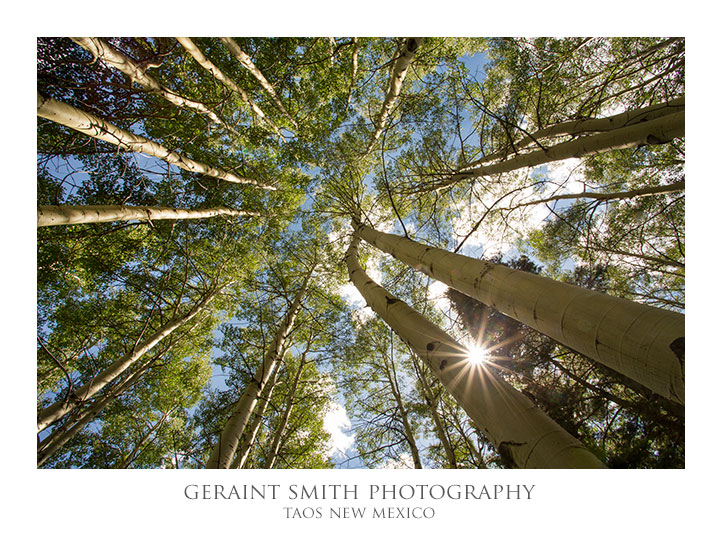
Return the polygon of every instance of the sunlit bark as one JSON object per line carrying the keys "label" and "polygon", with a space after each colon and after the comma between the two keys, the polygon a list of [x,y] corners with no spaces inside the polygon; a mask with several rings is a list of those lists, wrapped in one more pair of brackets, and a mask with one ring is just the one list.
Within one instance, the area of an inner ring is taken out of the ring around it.
{"label": "sunlit bark", "polygon": [[251,184],[264,189],[276,189],[272,186],[262,184],[255,180],[238,176],[234,174],[185,157],[155,142],[119,128],[100,118],[69,105],[48,97],[44,97],[37,93],[37,115],[80,132],[86,135],[118,146],[125,150],[143,153],[160,159],[185,170],[218,179],[236,183]]}
{"label": "sunlit bark", "polygon": [[282,138],[282,134],[275,124],[253,101],[242,88],[241,88],[206,57],[190,38],[180,37],[176,37],[178,41],[193,58],[204,68],[227,87],[239,95],[241,99],[259,118],[270,126],[278,136]]}
{"label": "sunlit bark", "polygon": [[209,218],[224,215],[236,217],[241,216],[255,216],[260,214],[256,212],[229,209],[224,207],[204,209],[183,209],[168,207],[135,206],[115,205],[94,205],[79,206],[57,205],[53,206],[39,206],[37,210],[37,227],[135,220],[145,221],[150,220],[171,220]]}
{"label": "sunlit bark", "polygon": [[522,207],[551,202],[559,200],[566,200],[589,199],[603,201],[627,199],[657,195],[670,192],[685,191],[685,181],[680,181],[671,184],[660,186],[653,186],[626,191],[605,193],[601,192],[586,191],[579,193],[553,195],[547,198],[526,202],[514,206],[516,207]]}
{"label": "sunlit bark", "polygon": [[526,133],[510,147],[487,155],[459,170],[458,173],[469,172],[485,163],[492,162],[506,158],[510,154],[530,146],[539,145],[545,146],[549,140],[559,136],[568,135],[578,136],[611,131],[620,128],[645,122],[685,110],[685,97],[676,99],[646,107],[627,111],[611,116],[593,119],[580,119],[558,123],[531,133]]}
{"label": "sunlit bark", "polygon": [[681,111],[670,114],[648,121],[582,137],[515,156],[502,161],[470,168],[453,174],[449,177],[426,186],[420,186],[420,190],[434,190],[451,186],[464,179],[504,173],[524,168],[572,158],[579,158],[613,150],[665,143],[684,136],[685,112]]}
{"label": "sunlit bark", "polygon": [[470,364],[464,347],[435,325],[369,278],[358,262],[358,235],[354,235],[345,258],[351,280],[370,306],[413,350],[426,364],[495,446],[500,455],[511,465],[521,468],[604,468],[603,464],[580,443],[549,418],[525,396],[510,386],[489,368]]}
{"label": "sunlit bark", "polygon": [[294,126],[298,126],[295,121],[283,105],[271,84],[267,80],[261,71],[255,65],[252,61],[249,55],[244,52],[232,38],[228,37],[221,37],[222,42],[236,59],[248,70],[270,96],[281,112],[291,121]]}
{"label": "sunlit bark", "polygon": [[281,357],[280,351],[286,338],[290,332],[304,296],[311,276],[309,272],[295,298],[278,328],[274,339],[262,360],[253,380],[247,385],[241,397],[234,407],[206,464],[206,468],[226,468],[230,467],[240,439],[255,407],[266,383],[278,364]]}
{"label": "sunlit bark", "polygon": [[[244,468],[249,457],[253,446],[256,441],[256,437],[261,427],[266,409],[270,401],[272,394],[277,382],[277,378],[280,366],[276,366],[271,376],[262,390],[259,400],[256,405],[253,412],[253,416],[245,428],[234,458],[230,466],[231,469]],[[286,353],[282,347],[281,353]]]}
{"label": "sunlit bark", "polygon": [[101,39],[92,37],[71,37],[73,41],[87,50],[97,58],[127,75],[131,80],[150,92],[161,96],[177,106],[192,109],[205,115],[214,122],[233,132],[232,128],[224,122],[211,110],[204,104],[181,96],[163,86],[130,58]]}
{"label": "sunlit bark", "polygon": [[133,350],[74,391],[73,395],[66,400],[59,400],[39,412],[37,426],[39,432],[67,414],[74,408],[95,395],[111,382],[120,376],[123,372],[174,331],[186,324],[203,310],[219,292],[211,292],[185,314],[166,323],[152,335],[138,342]]}
{"label": "sunlit bark", "polygon": [[679,404],[684,404],[684,314],[656,308],[503,266],[423,245],[410,239],[379,232],[368,226],[357,225],[358,233],[364,240],[408,265],[418,269],[449,286],[529,326],[580,353],[607,366],[647,387],[654,392]]}
{"label": "sunlit bark", "polygon": [[390,74],[389,84],[383,104],[376,121],[375,128],[368,146],[366,153],[369,154],[373,146],[379,138],[385,127],[391,112],[398,99],[405,76],[417,49],[425,38],[414,37],[406,39],[402,47],[399,55],[395,61]]}
{"label": "sunlit bark", "polygon": [[279,421],[275,431],[273,440],[266,457],[264,469],[272,469],[276,461],[283,435],[290,419],[294,404],[294,399],[298,386],[306,361],[306,354],[304,353],[301,357],[293,382],[287,396],[284,412]]}

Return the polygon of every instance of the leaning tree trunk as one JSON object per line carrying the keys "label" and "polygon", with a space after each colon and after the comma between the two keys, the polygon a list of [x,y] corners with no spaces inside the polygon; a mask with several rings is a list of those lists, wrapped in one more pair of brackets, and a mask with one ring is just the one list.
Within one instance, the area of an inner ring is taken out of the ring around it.
{"label": "leaning tree trunk", "polygon": [[138,84],[149,92],[160,96],[177,106],[187,108],[201,113],[209,118],[213,122],[222,126],[231,133],[236,134],[233,128],[224,122],[211,110],[204,104],[184,97],[164,87],[154,78],[147,74],[147,70],[138,65],[129,57],[117,50],[101,39],[92,37],[71,37],[73,41],[87,50],[96,58],[100,59],[105,63],[117,69],[129,77],[131,81]]}
{"label": "leaning tree trunk", "polygon": [[677,112],[684,111],[685,107],[685,97],[676,99],[646,107],[627,111],[607,117],[592,119],[580,119],[558,123],[531,133],[525,133],[525,137],[515,142],[511,142],[511,148],[507,148],[497,151],[471,163],[458,171],[460,172],[468,172],[486,163],[504,159],[511,153],[533,145],[542,145],[555,137],[566,135],[578,136],[609,131],[632,125],[639,124]]}
{"label": "leaning tree trunk", "polygon": [[298,125],[283,105],[271,84],[267,80],[263,74],[252,61],[249,55],[244,52],[232,38],[228,37],[221,37],[222,42],[236,59],[248,70],[270,96],[279,109],[291,122],[294,126]]}
{"label": "leaning tree trunk", "polygon": [[156,424],[155,424],[144,434],[142,438],[131,452],[127,456],[123,457],[119,463],[114,467],[120,469],[127,469],[140,454],[145,447],[151,442],[151,439],[155,440],[157,436],[155,433],[163,424],[173,409],[165,412]]}
{"label": "leaning tree trunk", "polygon": [[524,168],[572,158],[579,158],[613,150],[665,143],[684,136],[685,128],[685,111],[670,114],[645,122],[579,138],[522,154],[502,161],[457,172],[445,179],[426,187],[418,188],[425,190],[434,190],[451,186],[464,179],[504,173]]}
{"label": "leaning tree trunk", "polygon": [[208,218],[224,215],[233,216],[256,216],[261,214],[257,212],[238,210],[222,207],[202,209],[183,209],[170,207],[150,206],[96,205],[55,205],[51,206],[39,206],[37,210],[37,227],[135,220],[143,221],[152,220],[176,220],[185,219]]}
{"label": "leaning tree trunk", "polygon": [[141,368],[131,375],[122,380],[119,384],[114,385],[113,389],[101,398],[96,400],[79,415],[78,419],[67,423],[59,429],[54,429],[52,433],[39,443],[37,450],[37,466],[40,467],[56,452],[88,424],[95,419],[106,406],[141,379],[155,359],[144,364]]}
{"label": "leaning tree trunk", "polygon": [[264,189],[275,189],[274,187],[260,183],[253,179],[238,176],[234,174],[185,157],[155,142],[122,129],[98,117],[52,98],[45,97],[37,93],[37,115],[92,137],[120,147],[125,150],[143,153],[162,160],[170,164],[191,172],[234,183],[251,184]]}
{"label": "leaning tree trunk", "polygon": [[291,330],[312,274],[312,269],[306,277],[301,287],[278,329],[274,340],[262,360],[253,380],[246,387],[243,394],[235,406],[218,439],[206,464],[206,468],[229,468],[231,464],[240,439],[267,381],[274,371],[280,359],[280,350]]}
{"label": "leaning tree trunk", "polygon": [[108,384],[116,379],[128,368],[142,357],[166,337],[182,326],[186,324],[203,310],[217,294],[218,290],[210,293],[184,315],[166,323],[151,336],[141,341],[129,352],[122,358],[98,374],[85,384],[78,388],[69,399],[57,401],[41,411],[38,416],[38,433],[64,416],[77,406],[98,393]]}
{"label": "leaning tree trunk", "polygon": [[414,37],[406,39],[399,56],[395,61],[390,75],[389,84],[383,104],[376,122],[375,129],[366,151],[366,155],[370,153],[374,145],[381,135],[392,110],[398,99],[405,76],[417,49],[423,41],[424,38]]}
{"label": "leaning tree trunk", "polygon": [[521,468],[604,468],[603,464],[576,439],[570,435],[533,404],[531,400],[513,388],[487,367],[471,365],[465,348],[446,333],[402,301],[392,295],[368,277],[358,262],[359,236],[355,233],[346,255],[346,262],[351,280],[370,306],[413,350],[426,364],[493,443],[499,453],[510,465]]}
{"label": "leaning tree trunk", "polygon": [[475,259],[418,243],[406,238],[379,232],[364,224],[355,224],[359,235],[370,244],[451,287],[550,337],[560,343],[640,383],[659,395],[679,404],[684,405],[684,315],[597,292],[497,264]]}
{"label": "leaning tree trunk", "polygon": [[436,432],[444,450],[448,463],[448,467],[454,469],[458,468],[455,452],[451,445],[448,434],[438,412],[437,401],[434,397],[429,384],[425,376],[425,372],[420,365],[415,354],[412,359],[413,366],[420,384],[421,394],[429,409]]}
{"label": "leaning tree trunk", "polygon": [[627,199],[638,198],[657,195],[666,193],[684,191],[685,189],[685,181],[681,180],[673,183],[659,186],[651,186],[627,191],[615,192],[600,192],[586,191],[579,193],[562,194],[554,195],[541,199],[525,202],[515,206],[519,208],[534,205],[552,202],[559,200],[568,200],[591,199],[597,201],[605,201]]}
{"label": "leaning tree trunk", "polygon": [[178,41],[186,50],[201,66],[207,70],[217,79],[227,87],[239,95],[241,99],[259,118],[267,123],[282,140],[283,136],[278,128],[253,101],[242,88],[241,88],[206,57],[190,38],[176,37]]}
{"label": "leaning tree trunk", "polygon": [[[247,460],[250,455],[252,447],[255,442],[257,434],[262,424],[265,411],[269,403],[276,384],[280,366],[276,366],[273,373],[262,390],[259,400],[254,409],[253,416],[245,428],[234,458],[230,466],[231,469],[235,469],[244,468]],[[285,350],[283,347],[280,352],[285,355]]]}
{"label": "leaning tree trunk", "polygon": [[402,399],[395,372],[393,357],[388,360],[384,354],[384,372],[390,385],[391,391],[395,401],[404,430],[404,436],[409,446],[415,469],[423,469],[418,447],[407,411]]}
{"label": "leaning tree trunk", "polygon": [[280,447],[282,437],[289,422],[294,403],[294,399],[297,389],[306,361],[306,354],[304,353],[301,358],[298,367],[294,380],[291,386],[286,399],[286,407],[275,431],[273,440],[266,457],[264,468],[271,469],[275,464]]}

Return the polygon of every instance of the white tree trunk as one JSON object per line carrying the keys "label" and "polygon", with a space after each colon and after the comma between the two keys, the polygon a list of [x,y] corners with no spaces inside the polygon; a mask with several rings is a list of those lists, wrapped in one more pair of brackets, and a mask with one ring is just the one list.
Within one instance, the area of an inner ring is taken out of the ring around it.
{"label": "white tree trunk", "polygon": [[121,394],[140,380],[150,366],[152,361],[149,361],[133,374],[126,378],[120,383],[114,386],[113,391],[108,393],[103,397],[94,401],[87,409],[85,409],[76,421],[68,422],[60,429],[56,429],[39,444],[37,449],[38,453],[37,467],[40,467],[56,452],[89,423],[94,420],[101,411]]}
{"label": "white tree trunk", "polygon": [[[252,447],[255,442],[257,434],[261,426],[265,411],[270,401],[276,382],[280,366],[276,366],[273,373],[262,390],[260,398],[256,405],[253,413],[253,417],[245,428],[233,461],[229,468],[233,469],[244,468]],[[281,353],[285,355],[285,348],[282,348]]]}
{"label": "white tree trunk", "polygon": [[346,262],[351,280],[370,306],[414,351],[426,364],[495,446],[507,463],[520,468],[604,468],[603,464],[582,445],[533,404],[531,400],[510,386],[487,367],[470,364],[464,347],[435,325],[370,279],[358,263],[358,235],[355,234],[346,255]]}
{"label": "white tree trunk", "polygon": [[160,159],[185,170],[234,183],[251,184],[264,189],[275,189],[275,187],[262,184],[255,180],[238,176],[234,174],[185,157],[157,143],[117,127],[100,118],[69,105],[48,97],[44,97],[37,93],[37,114],[41,117],[78,131],[84,134],[120,147],[125,150],[143,153]]}
{"label": "white tree trunk", "polygon": [[90,37],[71,37],[73,41],[87,50],[96,58],[120,71],[149,92],[159,95],[177,106],[188,108],[206,115],[213,122],[222,126],[232,133],[235,133],[233,129],[219,118],[216,114],[202,103],[183,97],[164,87],[129,57],[117,50],[101,39]]}
{"label": "white tree trunk", "polygon": [[281,132],[272,120],[257,106],[242,88],[241,88],[206,57],[190,38],[178,37],[176,39],[197,62],[227,87],[239,95],[241,99],[260,119],[268,124],[281,139],[283,139]]}
{"label": "white tree trunk", "polygon": [[459,170],[458,173],[469,172],[483,164],[503,159],[515,149],[519,150],[539,142],[541,144],[555,137],[566,135],[572,135],[576,136],[609,131],[663,117],[667,115],[685,110],[685,98],[681,97],[670,101],[620,113],[612,116],[593,119],[579,119],[555,124],[526,135],[514,143],[513,149],[507,149],[490,154],[474,162]]}
{"label": "white tree trunk", "polygon": [[281,112],[291,121],[294,126],[298,125],[285,108],[277,95],[273,87],[267,80],[261,71],[255,65],[248,54],[245,53],[231,37],[221,37],[222,42],[236,59],[253,75],[263,88],[271,97],[274,102]]}
{"label": "white tree trunk", "polygon": [[311,276],[311,271],[305,279],[302,286],[278,328],[274,340],[264,356],[254,378],[246,387],[241,397],[234,407],[230,417],[226,423],[207,463],[205,468],[220,468],[224,469],[230,467],[240,439],[267,381],[274,371],[281,357],[280,350],[292,328]]}
{"label": "white tree trunk", "polygon": [[448,468],[456,469],[458,466],[456,460],[456,456],[449,440],[448,434],[441,420],[438,410],[438,402],[434,397],[431,389],[424,374],[424,371],[415,355],[412,360],[421,388],[421,394],[429,409],[437,435],[443,447],[448,463]]}
{"label": "white tree trunk", "polygon": [[282,437],[288,424],[294,404],[294,399],[297,389],[305,364],[305,352],[301,357],[295,377],[287,396],[286,401],[286,406],[274,434],[274,438],[268,452],[266,459],[264,468],[268,469],[272,469],[276,461],[280,446]]}
{"label": "white tree trunk", "polygon": [[683,137],[685,130],[685,111],[670,114],[648,121],[612,130],[578,138],[571,141],[559,143],[550,147],[536,150],[515,156],[507,160],[476,167],[460,172],[456,172],[449,177],[428,186],[422,186],[419,190],[434,190],[451,186],[464,179],[504,173],[524,168],[572,158],[579,158],[613,150],[642,146],[642,145],[666,143],[676,138]]}
{"label": "white tree trunk", "polygon": [[516,205],[516,207],[522,207],[551,202],[559,200],[590,199],[602,201],[627,199],[650,196],[665,193],[681,191],[685,191],[685,181],[683,180],[671,184],[659,186],[653,186],[626,191],[605,193],[588,191],[572,194],[560,194],[537,200],[527,202]]}
{"label": "white tree trunk", "polygon": [[391,71],[388,87],[385,98],[376,123],[376,127],[373,133],[367,149],[366,154],[369,154],[374,145],[381,135],[392,110],[398,99],[405,76],[417,49],[425,38],[413,37],[406,39],[399,56],[395,61]]}
{"label": "white tree trunk", "polygon": [[158,422],[149,428],[142,438],[131,452],[126,456],[122,458],[120,462],[116,466],[117,469],[127,469],[142,451],[149,442],[151,442],[151,438],[155,439],[154,435],[158,429],[162,426],[173,409],[172,409],[162,414],[162,415]]}
{"label": "white tree trunk", "polygon": [[633,379],[658,394],[679,404],[684,405],[684,315],[615,297],[514,269],[423,245],[410,239],[379,232],[363,224],[357,226],[359,235],[370,244],[451,287],[550,337],[560,343]]}
{"label": "white tree trunk", "polygon": [[217,291],[209,294],[185,314],[165,324],[151,336],[139,342],[136,347],[122,358],[101,372],[85,384],[75,390],[74,395],[67,400],[59,400],[39,412],[37,426],[39,432],[67,414],[74,408],[95,395],[108,384],[121,375],[124,371],[148,352],[167,336],[180,327],[186,324],[203,310],[218,293]]}
{"label": "white tree trunk", "polygon": [[51,206],[39,206],[37,210],[37,227],[77,224],[138,220],[142,221],[151,220],[176,220],[185,219],[208,218],[224,215],[231,216],[252,216],[261,215],[256,212],[229,209],[224,207],[203,209],[183,209],[168,207],[135,206],[115,205],[88,205],[80,206],[55,205]]}

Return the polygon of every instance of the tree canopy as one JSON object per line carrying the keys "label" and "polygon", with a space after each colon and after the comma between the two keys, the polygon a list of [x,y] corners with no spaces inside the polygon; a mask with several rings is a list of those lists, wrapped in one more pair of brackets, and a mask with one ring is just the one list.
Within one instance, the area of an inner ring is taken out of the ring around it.
{"label": "tree canopy", "polygon": [[486,468],[545,467],[684,468],[685,152],[685,41],[680,38],[484,38],[396,37],[52,38],[37,39],[37,362],[38,466],[45,468]]}

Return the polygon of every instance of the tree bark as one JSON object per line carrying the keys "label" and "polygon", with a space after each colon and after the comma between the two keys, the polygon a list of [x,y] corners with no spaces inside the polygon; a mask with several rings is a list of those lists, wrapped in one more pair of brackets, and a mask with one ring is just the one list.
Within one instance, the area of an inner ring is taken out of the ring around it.
{"label": "tree bark", "polygon": [[194,110],[206,115],[211,121],[222,126],[231,133],[236,134],[234,129],[221,120],[215,113],[202,103],[183,97],[164,87],[129,57],[117,50],[101,39],[90,37],[70,37],[73,41],[107,64],[117,69],[129,77],[131,81],[135,82],[148,91],[164,98],[177,106]]}
{"label": "tree bark", "polygon": [[685,111],[670,114],[645,122],[579,138],[522,154],[503,161],[471,168],[467,168],[423,189],[428,190],[435,190],[451,186],[464,179],[504,173],[524,168],[572,158],[579,158],[613,150],[671,142],[674,138],[684,137]]}
{"label": "tree bark", "polygon": [[444,450],[448,464],[448,468],[456,469],[458,467],[454,450],[451,445],[448,434],[441,420],[437,407],[437,402],[424,375],[424,371],[418,363],[418,360],[414,354],[412,360],[421,388],[421,394],[425,401],[430,411],[436,432]]}
{"label": "tree bark", "polygon": [[507,148],[503,150],[497,151],[469,164],[458,172],[469,172],[483,164],[506,158],[507,154],[558,136],[567,135],[578,136],[587,134],[605,132],[632,125],[639,124],[685,110],[685,98],[681,97],[670,101],[620,113],[612,116],[593,119],[581,119],[563,122],[536,131],[515,142],[511,149]]}
{"label": "tree bark", "polygon": [[358,71],[358,57],[360,49],[360,43],[358,37],[353,37],[352,40],[353,45],[352,54],[352,70],[348,93],[346,107],[346,111],[350,107],[353,90],[356,83],[356,79]]}
{"label": "tree bark", "polygon": [[153,437],[154,433],[158,430],[168,417],[171,411],[166,411],[161,417],[158,422],[149,429],[138,443],[131,453],[124,457],[116,467],[119,469],[127,469]]}
{"label": "tree bark", "polygon": [[160,159],[185,170],[234,183],[251,184],[264,189],[275,189],[275,187],[263,184],[255,180],[238,176],[234,174],[188,158],[168,149],[157,143],[117,127],[98,117],[69,105],[48,97],[44,97],[37,93],[37,114],[41,117],[78,131],[86,135],[118,146],[125,150],[143,153]]}
{"label": "tree bark", "polygon": [[55,430],[38,445],[38,453],[37,468],[42,465],[56,452],[89,423],[94,420],[101,411],[121,394],[140,380],[153,362],[149,361],[133,374],[129,376],[113,387],[113,391],[108,393],[101,398],[96,400],[84,411],[79,415],[79,419],[75,421],[66,423],[62,428]]}
{"label": "tree bark", "polygon": [[267,456],[264,468],[268,469],[272,469],[275,463],[280,446],[282,436],[287,426],[293,407],[293,403],[295,395],[305,363],[306,354],[303,354],[299,363],[297,371],[287,397],[285,409],[274,434],[274,438]]}
{"label": "tree bark", "polygon": [[91,205],[79,206],[56,205],[52,206],[39,206],[37,210],[37,227],[64,225],[136,220],[144,221],[149,220],[176,220],[185,219],[208,218],[224,215],[233,216],[256,216],[261,214],[254,212],[229,209],[224,207],[201,209],[184,209],[169,207],[136,206],[114,205]]}
{"label": "tree bark", "polygon": [[279,109],[291,122],[297,128],[297,123],[282,104],[273,87],[267,80],[261,71],[255,65],[248,54],[245,53],[231,37],[221,37],[222,42],[236,59],[253,75],[263,88],[271,97],[274,102]]}
{"label": "tree bark", "polygon": [[398,99],[405,76],[417,49],[425,38],[414,37],[406,39],[400,54],[395,61],[391,71],[388,87],[384,101],[376,123],[374,132],[367,148],[366,154],[370,153],[374,145],[381,135],[392,110]]}
{"label": "tree bark", "polygon": [[499,265],[423,245],[410,239],[379,232],[366,225],[355,223],[358,233],[364,240],[408,265],[548,336],[560,343],[640,383],[659,395],[679,404],[684,405],[684,316],[676,312],[641,304]]}
{"label": "tree bark", "polygon": [[469,364],[465,348],[431,322],[369,278],[358,263],[358,250],[359,236],[355,233],[345,258],[351,280],[370,306],[414,351],[427,365],[496,447],[498,452],[512,465],[521,468],[604,468],[603,464],[578,441],[561,428],[531,402],[526,396],[515,390],[488,368]]}
{"label": "tree bark", "polygon": [[75,390],[74,394],[70,399],[57,401],[41,411],[38,416],[38,431],[41,431],[71,411],[71,410],[96,394],[107,385],[121,375],[125,370],[142,357],[166,337],[180,327],[186,324],[203,310],[219,292],[215,291],[210,293],[185,314],[165,324],[152,335],[138,343],[135,348],[119,360],[101,372],[85,384]]}
{"label": "tree bark", "polygon": [[274,131],[277,135],[283,139],[281,132],[275,124],[253,101],[242,88],[241,88],[231,79],[227,76],[214,64],[209,60],[206,57],[190,38],[176,37],[178,41],[185,49],[201,66],[207,70],[217,79],[227,87],[239,95],[241,99],[260,119],[268,124]]}
{"label": "tree bark", "polygon": [[423,469],[418,448],[407,412],[403,402],[397,380],[393,362],[393,358],[387,359],[384,354],[384,371],[386,375],[395,401],[397,406],[404,430],[405,438],[409,446],[415,469]]}
{"label": "tree bark", "polygon": [[[233,461],[230,466],[231,469],[235,469],[244,468],[262,423],[265,411],[269,403],[276,384],[280,366],[276,366],[272,374],[261,393],[260,399],[254,408],[253,417],[244,430],[243,435],[238,447]],[[284,348],[280,353],[284,353]]]}
{"label": "tree bark", "polygon": [[240,439],[267,381],[274,371],[281,357],[280,350],[286,338],[290,332],[306,291],[312,272],[310,270],[302,285],[279,327],[273,342],[264,356],[254,378],[246,387],[243,394],[233,409],[231,416],[226,423],[214,448],[206,464],[206,468],[229,468],[231,464]]}
{"label": "tree bark", "polygon": [[683,180],[671,184],[659,186],[653,186],[620,192],[610,192],[606,193],[600,192],[584,192],[572,194],[563,194],[555,195],[542,199],[527,202],[517,205],[517,207],[522,207],[550,202],[559,200],[590,199],[602,201],[627,199],[650,196],[665,193],[681,191],[685,191],[685,181]]}

